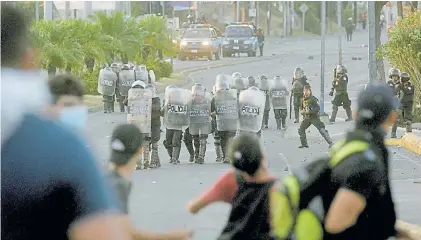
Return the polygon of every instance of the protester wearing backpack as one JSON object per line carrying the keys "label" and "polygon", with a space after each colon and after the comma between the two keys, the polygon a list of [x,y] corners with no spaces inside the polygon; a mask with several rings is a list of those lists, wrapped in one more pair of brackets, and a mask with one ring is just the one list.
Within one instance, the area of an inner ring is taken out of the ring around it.
{"label": "protester wearing backpack", "polygon": [[269,240],[273,239],[270,235],[269,212],[269,190],[273,185],[275,181],[275,177],[267,170],[267,162],[260,140],[254,135],[243,133],[234,138],[229,150],[228,156],[235,169],[227,172],[205,193],[190,203],[188,207],[189,211],[194,214],[198,213],[204,207],[218,201],[223,201],[231,204],[232,208],[227,223],[217,240]]}
{"label": "protester wearing backpack", "polygon": [[274,186],[270,200],[272,232],[277,238],[284,239],[316,240],[337,239],[360,239],[383,240],[398,234],[407,235],[398,229],[395,230],[396,215],[389,182],[389,156],[384,141],[387,129],[396,121],[396,103],[394,99],[392,90],[386,84],[374,84],[368,86],[359,96],[355,130],[348,133],[345,138],[335,144],[330,151],[329,158],[315,161],[282,180],[279,185]]}

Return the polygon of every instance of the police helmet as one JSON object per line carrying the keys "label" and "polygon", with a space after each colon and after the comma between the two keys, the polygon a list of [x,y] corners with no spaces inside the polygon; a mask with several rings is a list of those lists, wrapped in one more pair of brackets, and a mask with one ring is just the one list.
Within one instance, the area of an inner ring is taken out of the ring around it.
{"label": "police helmet", "polygon": [[191,91],[192,95],[198,95],[203,96],[205,92],[205,89],[203,85],[201,84],[196,84],[193,86],[192,87]]}
{"label": "police helmet", "polygon": [[267,80],[268,79],[266,75],[262,74],[259,76],[259,79],[263,79]]}
{"label": "police helmet", "polygon": [[222,90],[229,90],[230,88],[229,83],[224,81],[220,81],[222,82],[219,82],[215,84],[215,88],[216,92]]}
{"label": "police helmet", "polygon": [[256,85],[256,81],[254,77],[252,76],[248,76],[247,78],[248,80],[249,86],[255,86]]}
{"label": "police helmet", "polygon": [[410,81],[410,74],[406,72],[402,72],[400,75],[400,80],[403,84],[403,82],[407,82]]}
{"label": "police helmet", "polygon": [[217,75],[215,83],[222,82],[220,81],[228,82],[229,80],[227,76],[222,74],[218,74],[220,75]]}
{"label": "police helmet", "polygon": [[144,89],[146,84],[142,81],[138,80],[134,82],[133,81],[131,88],[140,88]]}
{"label": "police helmet", "polygon": [[337,65],[336,70],[336,74],[346,74],[347,72],[347,68],[346,70],[345,66],[341,65]]}
{"label": "police helmet", "polygon": [[128,64],[125,64],[123,65],[121,70],[130,70],[130,68]]}
{"label": "police helmet", "polygon": [[401,74],[399,69],[395,68],[391,68],[389,71],[389,78],[396,77],[400,77]]}
{"label": "police helmet", "polygon": [[282,80],[282,77],[280,76],[275,76],[274,79],[276,81]]}
{"label": "police helmet", "polygon": [[232,75],[232,77],[233,79],[237,77],[242,77],[242,74],[238,72],[234,72]]}
{"label": "police helmet", "polygon": [[165,88],[165,92],[170,89],[172,89],[179,88],[175,85],[169,85]]}
{"label": "police helmet", "polygon": [[135,65],[132,63],[128,63],[129,69],[132,70],[134,69]]}
{"label": "police helmet", "polygon": [[116,73],[120,71],[120,67],[119,64],[115,63],[113,63],[111,64],[111,68],[115,73],[116,71]]}
{"label": "police helmet", "polygon": [[152,98],[155,98],[156,96],[156,89],[154,85],[152,84],[146,84],[145,89],[149,89],[152,93]]}
{"label": "police helmet", "polygon": [[300,78],[304,77],[304,72],[302,68],[298,67],[296,67],[293,72],[293,78],[296,79],[302,79]]}
{"label": "police helmet", "polygon": [[308,89],[311,90],[311,88],[310,84],[305,84],[304,87],[304,89]]}

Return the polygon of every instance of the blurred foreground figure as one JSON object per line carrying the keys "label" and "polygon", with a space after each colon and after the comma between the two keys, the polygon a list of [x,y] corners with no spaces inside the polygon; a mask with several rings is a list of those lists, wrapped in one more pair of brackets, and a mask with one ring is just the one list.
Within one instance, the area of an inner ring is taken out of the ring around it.
{"label": "blurred foreground figure", "polygon": [[2,122],[1,143],[1,200],[1,239],[8,240],[21,239],[55,239],[95,240],[100,239],[115,240],[132,239],[123,222],[122,214],[118,213],[113,199],[91,154],[80,139],[76,135],[52,122],[41,118],[39,114],[49,105],[51,95],[48,88],[46,79],[42,79],[40,73],[34,70],[34,54],[28,42],[28,23],[20,11],[2,2],[1,20],[1,98],[14,100],[1,105]]}

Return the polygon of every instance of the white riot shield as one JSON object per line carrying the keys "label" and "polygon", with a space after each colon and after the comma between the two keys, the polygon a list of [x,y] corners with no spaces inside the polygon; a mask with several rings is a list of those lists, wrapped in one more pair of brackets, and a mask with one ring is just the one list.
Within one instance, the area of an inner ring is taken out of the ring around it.
{"label": "white riot shield", "polygon": [[127,109],[128,107],[127,122],[136,125],[140,129],[141,133],[150,134],[151,130],[151,125],[152,103],[152,92],[148,89],[135,88],[131,88],[128,92],[128,102]]}
{"label": "white riot shield", "polygon": [[217,91],[214,96],[215,102],[216,113],[217,131],[236,131],[237,129],[238,112],[237,91],[234,89],[227,90]]}
{"label": "white riot shield", "polygon": [[250,88],[241,92],[239,98],[239,107],[238,130],[243,131],[256,133],[261,130],[261,127],[263,119],[263,114],[265,106],[265,97],[264,93],[259,90],[259,89],[255,87]]}
{"label": "white riot shield", "polygon": [[132,85],[135,80],[135,74],[134,70],[121,70],[119,73],[119,90],[121,95],[124,96],[128,96],[128,92]]}
{"label": "white riot shield", "polygon": [[287,109],[289,92],[288,89],[288,85],[287,81],[283,79],[277,79],[279,80],[272,79],[274,80],[270,80],[270,85],[269,96],[272,108],[275,109]]}
{"label": "white riot shield", "polygon": [[139,80],[144,82],[147,83],[148,83],[148,73],[147,71],[143,71],[139,66],[136,66],[134,70],[135,72],[135,78],[137,82]]}
{"label": "white riot shield", "polygon": [[99,74],[97,90],[101,95],[109,96],[113,96],[115,93],[117,78],[117,74],[110,69],[111,68],[107,68],[105,69],[101,69]]}
{"label": "white riot shield", "polygon": [[191,135],[210,134],[212,129],[211,122],[211,107],[212,95],[206,92],[204,96],[194,96],[192,97],[190,113],[190,118],[189,131]]}
{"label": "white riot shield", "polygon": [[170,88],[165,94],[165,102],[164,123],[165,127],[169,129],[179,130],[183,130],[187,128],[189,124],[190,118],[189,111],[190,113],[191,99],[191,95],[190,91],[186,89],[176,88]]}
{"label": "white riot shield", "polygon": [[150,80],[151,82],[149,83],[154,84],[155,84],[156,80],[156,76],[153,70],[150,70],[149,73]]}

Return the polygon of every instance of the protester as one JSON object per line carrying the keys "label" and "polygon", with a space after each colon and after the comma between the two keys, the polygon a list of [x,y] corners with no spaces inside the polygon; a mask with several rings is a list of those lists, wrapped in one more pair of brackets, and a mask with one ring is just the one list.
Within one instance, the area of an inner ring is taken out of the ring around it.
{"label": "protester", "polygon": [[[131,180],[135,171],[137,163],[137,159],[141,156],[143,137],[139,129],[135,125],[129,124],[123,124],[116,127],[111,137],[111,141],[110,145],[111,149],[110,163],[113,165],[109,175],[112,185],[118,195],[120,209],[125,215],[126,223],[131,226],[128,214],[128,205],[129,197],[132,186]],[[190,231],[176,231],[163,234],[154,233],[143,230],[132,230],[133,238],[141,240],[159,240],[163,239],[168,240],[180,240],[189,239],[192,234]]]}
{"label": "protester", "polygon": [[91,154],[76,135],[48,120],[42,118],[39,113],[45,110],[50,101],[50,96],[46,80],[42,78],[40,72],[34,71],[34,53],[29,43],[28,22],[20,11],[6,3],[1,3],[1,96],[3,100],[1,108],[2,119],[1,146],[1,200],[1,239],[7,240],[18,239],[63,239],[86,240],[108,239],[112,240],[131,239],[129,233],[125,228],[122,216],[116,209],[115,202],[100,173]]}
{"label": "protester", "polygon": [[229,203],[233,206],[227,223],[218,239],[247,239],[251,240],[256,239],[271,239],[269,235],[270,229],[269,221],[268,198],[268,194],[269,190],[275,181],[275,177],[267,170],[267,159],[263,152],[262,146],[259,140],[255,135],[247,134],[241,134],[234,138],[229,150],[228,156],[232,164],[235,169],[227,172],[207,191],[196,199],[189,203],[188,209],[191,213],[195,214],[205,207],[215,202],[221,201]]}
{"label": "protester", "polygon": [[84,129],[86,125],[88,116],[88,108],[83,102],[84,88],[81,82],[77,79],[72,76],[68,75],[57,75],[50,80],[49,83],[50,90],[53,97],[53,103],[59,119],[62,123],[74,130],[80,131]]}

